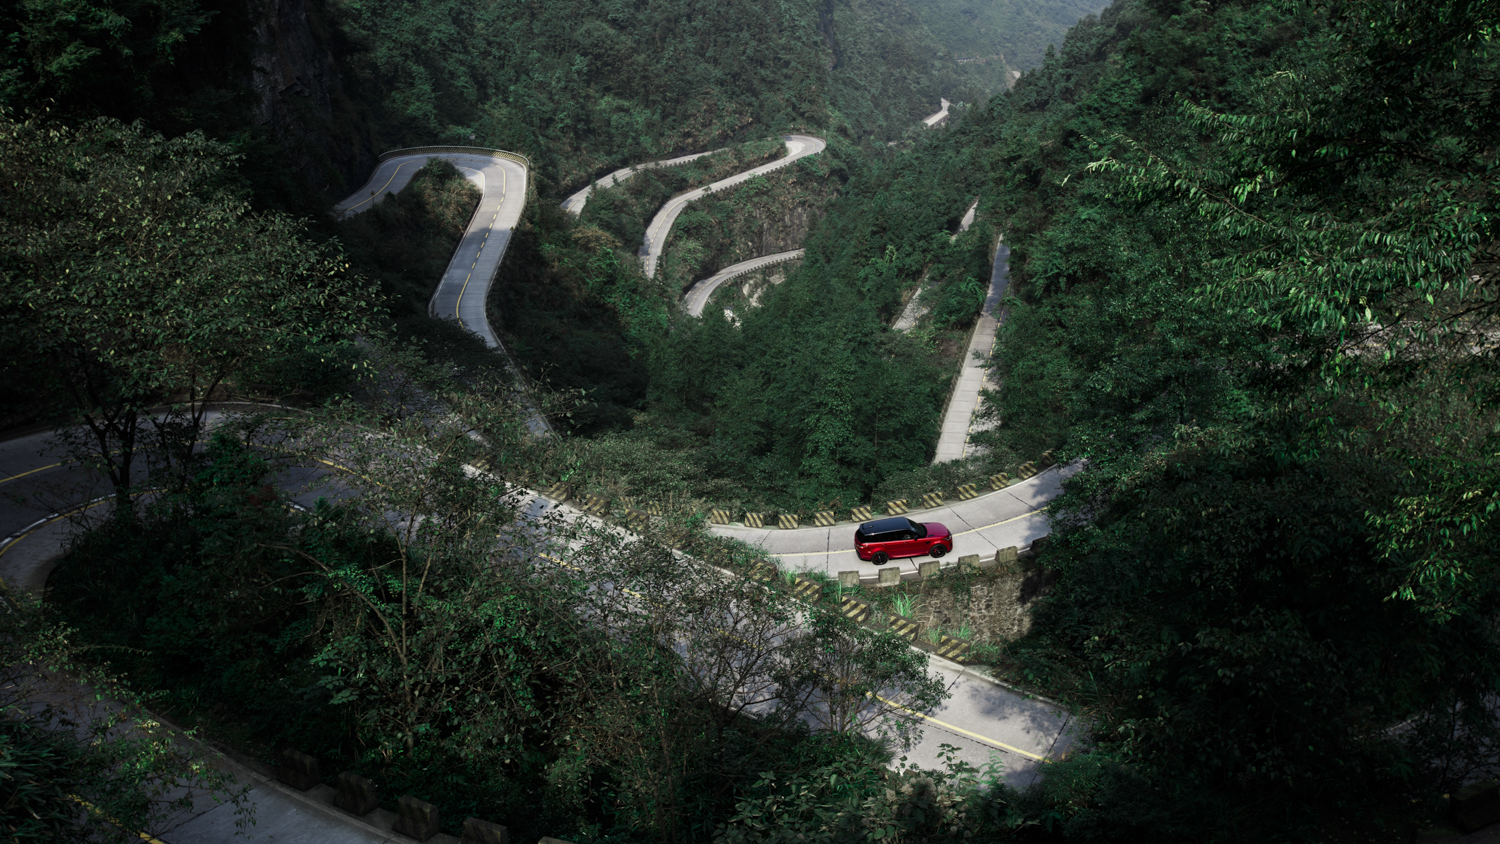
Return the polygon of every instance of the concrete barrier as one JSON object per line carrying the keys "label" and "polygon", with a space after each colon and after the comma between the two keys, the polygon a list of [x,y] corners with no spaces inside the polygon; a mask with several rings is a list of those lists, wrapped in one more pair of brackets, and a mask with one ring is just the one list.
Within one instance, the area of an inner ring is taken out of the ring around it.
{"label": "concrete barrier", "polygon": [[962,664],[966,664],[973,661],[970,654],[971,645],[967,642],[942,634],[934,652],[939,656]]}
{"label": "concrete barrier", "polygon": [[745,512],[743,524],[750,528],[763,528],[765,524],[765,519],[764,514],[759,513]]}
{"label": "concrete barrier", "polygon": [[321,783],[318,760],[310,755],[289,748],[283,751],[277,770],[277,779],[287,785],[300,791],[306,791]]}
{"label": "concrete barrier", "polygon": [[392,825],[394,831],[418,841],[426,841],[436,835],[440,829],[437,806],[409,795],[404,795],[397,800],[397,816]]}
{"label": "concrete barrier", "polygon": [[471,817],[464,820],[461,844],[509,844],[508,831],[507,827]]}
{"label": "concrete barrier", "polygon": [[1004,488],[1009,485],[1009,476],[1005,473],[1001,472],[989,476],[988,480],[992,490],[999,490]]}
{"label": "concrete barrier", "polygon": [[906,499],[899,499],[901,500],[888,501],[885,508],[887,516],[903,515],[909,512]]}
{"label": "concrete barrier", "polygon": [[901,581],[901,576],[900,567],[892,567],[882,568],[878,570],[879,578],[877,585],[883,587],[887,587],[899,585]]}
{"label": "concrete barrier", "polygon": [[909,642],[914,642],[921,632],[923,626],[919,623],[896,613],[891,613],[888,617],[888,629],[897,636]]}
{"label": "concrete barrier", "polygon": [[586,514],[599,518],[605,517],[610,508],[609,500],[593,494],[584,494],[578,499],[579,509]]}
{"label": "concrete barrier", "polygon": [[931,492],[922,496],[921,501],[921,505],[923,509],[931,509],[940,506],[945,500],[941,492]]}
{"label": "concrete barrier", "polygon": [[375,786],[370,780],[346,770],[338,775],[336,792],[333,799],[334,806],[357,816],[366,815],[378,808],[378,794]]}
{"label": "concrete barrier", "polygon": [[782,514],[778,516],[777,524],[778,528],[784,530],[790,530],[798,528],[799,524],[799,520],[797,516],[790,514]]}
{"label": "concrete barrier", "polygon": [[794,597],[801,599],[815,602],[821,599],[823,586],[821,583],[799,577],[795,580],[793,592]]}
{"label": "concrete barrier", "polygon": [[976,572],[981,568],[979,555],[966,555],[959,558],[958,564],[961,571],[968,572]]}
{"label": "concrete barrier", "polygon": [[853,588],[859,586],[860,582],[860,571],[842,571],[838,573],[840,586],[844,588]]}
{"label": "concrete barrier", "polygon": [[872,518],[872,507],[868,506],[859,506],[850,509],[851,521],[858,522],[870,521]]}
{"label": "concrete barrier", "polygon": [[960,501],[968,500],[978,496],[977,486],[973,483],[959,485],[956,489],[955,496]]}
{"label": "concrete barrier", "polygon": [[711,524],[725,525],[730,524],[733,520],[732,512],[727,509],[717,508],[713,508],[709,510],[708,519]]}
{"label": "concrete barrier", "polygon": [[852,597],[845,597],[841,603],[840,611],[843,616],[859,623],[864,623],[869,619],[871,612],[869,604]]}
{"label": "concrete barrier", "polygon": [[940,573],[941,565],[939,561],[935,560],[930,560],[919,563],[919,578],[923,580],[936,576]]}
{"label": "concrete barrier", "polygon": [[1492,780],[1471,785],[1451,795],[1449,802],[1450,814],[1455,825],[1465,833],[1475,832],[1500,820],[1500,784]]}
{"label": "concrete barrier", "polygon": [[571,495],[572,491],[571,487],[564,483],[559,482],[554,484],[546,490],[543,494],[547,497],[558,503],[563,503],[567,501]]}
{"label": "concrete barrier", "polygon": [[812,515],[812,522],[814,526],[823,527],[832,527],[837,522],[833,510],[823,510],[821,511],[815,511]]}

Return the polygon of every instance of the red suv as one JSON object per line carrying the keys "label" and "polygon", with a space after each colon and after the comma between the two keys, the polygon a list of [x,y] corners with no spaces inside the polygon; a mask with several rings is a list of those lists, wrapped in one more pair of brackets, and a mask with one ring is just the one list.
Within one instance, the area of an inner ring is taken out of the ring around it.
{"label": "red suv", "polygon": [[937,523],[919,523],[904,517],[894,517],[863,523],[855,532],[856,553],[860,560],[883,564],[893,557],[912,557],[926,554],[936,558],[952,551],[953,546],[951,533],[944,525]]}

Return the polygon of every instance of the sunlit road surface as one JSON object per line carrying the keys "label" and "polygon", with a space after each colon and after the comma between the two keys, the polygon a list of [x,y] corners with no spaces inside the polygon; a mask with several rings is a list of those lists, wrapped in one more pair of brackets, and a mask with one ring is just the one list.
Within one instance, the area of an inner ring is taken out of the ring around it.
{"label": "sunlit road surface", "polygon": [[787,155],[774,161],[674,197],[665,204],[648,225],[644,241],[640,251],[646,276],[653,277],[668,234],[676,219],[689,203],[704,196],[744,182],[755,176],[773,171],[789,165],[799,159],[821,152],[826,146],[826,142],[818,138],[800,135],[788,135],[783,138],[787,149]]}

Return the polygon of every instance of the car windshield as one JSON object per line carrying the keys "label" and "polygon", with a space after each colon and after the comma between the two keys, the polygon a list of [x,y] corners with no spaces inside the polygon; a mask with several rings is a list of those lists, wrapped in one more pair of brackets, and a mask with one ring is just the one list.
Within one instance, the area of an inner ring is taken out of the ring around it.
{"label": "car windshield", "polygon": [[925,538],[927,535],[927,526],[923,523],[913,523],[913,527],[917,538]]}

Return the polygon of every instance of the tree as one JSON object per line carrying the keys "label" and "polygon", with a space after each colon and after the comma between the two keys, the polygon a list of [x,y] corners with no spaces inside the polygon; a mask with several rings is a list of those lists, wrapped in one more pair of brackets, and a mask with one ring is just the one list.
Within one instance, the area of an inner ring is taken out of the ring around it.
{"label": "tree", "polygon": [[[169,140],[142,127],[101,118],[75,127],[34,119],[0,123],[0,266],[7,281],[0,295],[0,346],[6,354],[5,374],[44,389],[57,401],[53,421],[84,426],[61,437],[110,478],[119,513],[129,513],[133,464],[148,431],[164,464],[180,479],[202,429],[207,401],[220,395],[224,382],[253,362],[370,328],[371,291],[351,274],[336,247],[309,242],[300,223],[280,214],[254,214],[223,187],[234,155],[197,133]],[[160,402],[172,405],[163,415],[147,412]]]}

